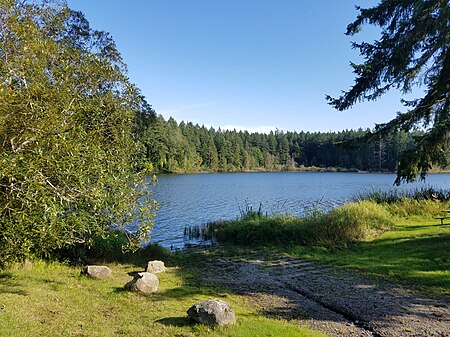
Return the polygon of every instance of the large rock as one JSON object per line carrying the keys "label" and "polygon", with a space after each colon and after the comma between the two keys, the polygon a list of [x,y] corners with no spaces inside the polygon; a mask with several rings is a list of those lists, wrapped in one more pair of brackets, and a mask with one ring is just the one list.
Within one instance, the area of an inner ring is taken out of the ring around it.
{"label": "large rock", "polygon": [[166,268],[163,261],[155,260],[153,261],[149,261],[147,267],[146,272],[152,273],[154,274],[164,272],[166,271]]}
{"label": "large rock", "polygon": [[91,266],[86,266],[82,271],[81,273],[92,278],[99,279],[104,279],[109,277],[111,273],[111,269],[106,266],[105,266],[89,265]]}
{"label": "large rock", "polygon": [[188,316],[195,321],[200,323],[212,326],[222,326],[236,323],[236,318],[235,314],[233,310],[229,304],[223,301],[219,300],[208,300],[194,304],[187,312]]}
{"label": "large rock", "polygon": [[140,293],[146,295],[153,293],[158,291],[159,280],[157,276],[151,273],[146,272],[142,272],[136,274],[132,280],[125,284],[125,289]]}

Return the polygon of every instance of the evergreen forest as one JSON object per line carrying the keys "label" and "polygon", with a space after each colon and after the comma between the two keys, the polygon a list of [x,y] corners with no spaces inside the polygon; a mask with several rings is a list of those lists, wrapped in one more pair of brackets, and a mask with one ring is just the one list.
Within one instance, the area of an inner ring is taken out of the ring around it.
{"label": "evergreen forest", "polygon": [[396,132],[368,142],[361,140],[371,132],[363,129],[336,132],[285,132],[277,130],[268,134],[258,133],[250,133],[246,131],[233,131],[210,128],[189,122],[178,122],[171,118],[165,120],[162,116],[154,114],[148,120],[141,133],[141,140],[145,147],[147,159],[156,173],[230,172],[247,171],[293,171],[297,170],[314,171],[361,171],[394,172],[403,152],[414,145],[415,138],[420,136],[423,132]]}

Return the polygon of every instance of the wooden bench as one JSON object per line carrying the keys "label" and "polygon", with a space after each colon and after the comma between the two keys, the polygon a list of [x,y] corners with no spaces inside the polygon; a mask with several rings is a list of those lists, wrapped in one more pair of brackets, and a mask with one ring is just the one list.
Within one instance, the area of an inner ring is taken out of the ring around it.
{"label": "wooden bench", "polygon": [[442,226],[444,224],[443,220],[444,222],[444,219],[449,219],[450,217],[450,216],[443,216],[439,217],[435,217],[435,219],[439,219],[441,223]]}

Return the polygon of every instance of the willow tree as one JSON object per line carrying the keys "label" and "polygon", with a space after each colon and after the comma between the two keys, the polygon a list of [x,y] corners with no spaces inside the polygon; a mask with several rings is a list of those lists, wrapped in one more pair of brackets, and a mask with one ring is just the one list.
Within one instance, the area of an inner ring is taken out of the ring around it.
{"label": "willow tree", "polygon": [[450,6],[448,0],[382,0],[377,6],[367,9],[357,8],[360,12],[356,20],[347,27],[347,35],[357,34],[365,23],[381,27],[381,37],[372,43],[354,43],[352,47],[357,48],[365,61],[361,64],[351,64],[356,77],[354,85],[339,98],[326,97],[330,104],[337,109],[342,111],[354,105],[357,101],[368,100],[375,100],[391,89],[398,89],[404,94],[409,93],[416,85],[424,88],[423,96],[413,100],[402,100],[406,111],[398,113],[394,119],[384,124],[377,125],[371,135],[373,139],[398,130],[409,131],[415,129],[426,130],[424,134],[416,140],[415,145],[404,153],[398,166],[396,183],[414,181],[418,174],[423,178],[434,163],[443,167],[448,165],[447,152],[450,128],[449,110],[450,76]]}
{"label": "willow tree", "polygon": [[60,1],[28,2],[14,0],[0,0],[0,262],[33,255],[44,255],[57,248],[88,242],[93,235],[104,235],[111,227],[124,229],[139,217],[140,227],[136,234],[145,235],[151,229],[154,202],[146,195],[148,190],[141,184],[144,173],[141,167],[141,149],[136,138],[136,128],[143,116],[152,112],[148,105],[126,76],[126,68],[110,36],[106,33],[91,29],[82,13],[72,11]]}

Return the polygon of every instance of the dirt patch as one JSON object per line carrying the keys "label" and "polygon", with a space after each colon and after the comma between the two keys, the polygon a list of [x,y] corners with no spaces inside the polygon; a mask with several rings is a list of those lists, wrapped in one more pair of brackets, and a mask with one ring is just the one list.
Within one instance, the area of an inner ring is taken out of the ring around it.
{"label": "dirt patch", "polygon": [[268,316],[285,318],[299,324],[323,331],[333,336],[375,336],[404,337],[429,336],[450,337],[450,304],[445,300],[435,300],[414,295],[408,290],[389,283],[370,279],[356,274],[342,268],[326,266],[308,261],[281,256],[268,260],[255,257],[245,258],[207,258],[202,281],[213,286],[219,286],[246,296],[258,311]]}

